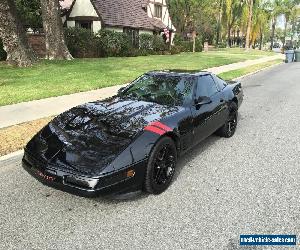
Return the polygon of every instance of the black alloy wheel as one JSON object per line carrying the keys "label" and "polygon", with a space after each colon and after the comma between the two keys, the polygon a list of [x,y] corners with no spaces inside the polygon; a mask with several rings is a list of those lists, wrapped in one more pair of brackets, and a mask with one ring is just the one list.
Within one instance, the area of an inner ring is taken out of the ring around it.
{"label": "black alloy wheel", "polygon": [[150,155],[148,163],[146,176],[144,185],[145,189],[148,193],[159,194],[166,190],[169,186],[173,178],[175,171],[177,159],[177,154],[176,147],[174,142],[171,138],[167,137],[162,137],[154,147]]}
{"label": "black alloy wheel", "polygon": [[238,108],[237,104],[233,102],[233,103],[230,104],[229,109],[229,115],[227,120],[223,126],[216,132],[219,136],[223,137],[228,138],[232,137],[235,133],[237,127],[238,121]]}

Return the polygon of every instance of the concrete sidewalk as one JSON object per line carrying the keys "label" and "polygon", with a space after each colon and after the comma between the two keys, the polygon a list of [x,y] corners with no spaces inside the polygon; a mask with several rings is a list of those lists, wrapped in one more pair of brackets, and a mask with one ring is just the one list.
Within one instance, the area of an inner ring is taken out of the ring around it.
{"label": "concrete sidewalk", "polygon": [[264,57],[259,59],[251,60],[247,60],[247,61],[230,64],[217,67],[215,67],[207,69],[205,70],[211,72],[217,75],[221,73],[248,67],[253,65],[263,63],[274,60],[279,59],[280,59],[284,60],[285,56],[282,54],[278,54],[274,56]]}
{"label": "concrete sidewalk", "polygon": [[[116,86],[110,87],[91,91],[56,97],[47,98],[45,99],[27,102],[11,105],[0,107],[0,128],[2,128],[38,119],[42,118],[56,115],[65,111],[73,107],[84,103],[106,98],[111,96],[117,93],[118,89],[125,85],[120,85]],[[270,61],[277,59],[283,59],[283,54],[277,54],[279,55],[265,57],[258,59],[253,60],[249,60],[242,62],[206,69],[207,71],[217,74],[246,67],[253,65]]]}

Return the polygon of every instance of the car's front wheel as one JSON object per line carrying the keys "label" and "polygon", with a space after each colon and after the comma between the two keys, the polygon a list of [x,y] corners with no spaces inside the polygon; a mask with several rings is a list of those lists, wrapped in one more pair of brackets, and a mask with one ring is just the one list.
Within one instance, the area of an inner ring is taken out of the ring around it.
{"label": "car's front wheel", "polygon": [[151,153],[148,161],[146,175],[144,184],[144,188],[146,192],[154,194],[159,194],[166,190],[169,186],[174,176],[177,159],[177,152],[176,147],[174,142],[171,138],[167,137],[162,137],[157,143],[154,147]]}
{"label": "car's front wheel", "polygon": [[232,102],[229,107],[229,115],[227,120],[223,126],[217,131],[217,134],[222,137],[229,138],[233,136],[236,130],[238,121],[238,107],[236,103]]}

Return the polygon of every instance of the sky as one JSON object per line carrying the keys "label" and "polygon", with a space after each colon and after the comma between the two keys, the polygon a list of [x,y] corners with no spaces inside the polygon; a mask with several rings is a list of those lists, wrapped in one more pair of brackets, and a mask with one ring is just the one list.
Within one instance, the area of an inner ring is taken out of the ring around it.
{"label": "sky", "polygon": [[63,0],[65,1],[61,1],[61,5],[64,9],[65,8],[71,7],[70,6],[73,0]]}
{"label": "sky", "polygon": [[279,17],[278,15],[277,22],[277,27],[282,28],[280,29],[284,29],[285,23],[285,19],[284,15],[280,15]]}

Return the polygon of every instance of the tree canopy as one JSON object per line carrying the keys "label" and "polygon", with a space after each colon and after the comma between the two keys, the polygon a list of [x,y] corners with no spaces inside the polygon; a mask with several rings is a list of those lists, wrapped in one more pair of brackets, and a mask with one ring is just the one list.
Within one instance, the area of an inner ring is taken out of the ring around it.
{"label": "tree canopy", "polygon": [[187,37],[192,30],[201,35],[203,39],[215,44],[227,44],[227,46],[242,46],[246,47],[258,45],[261,49],[263,43],[270,41],[273,45],[273,40],[277,37],[276,33],[278,29],[276,29],[277,19],[280,15],[285,15],[285,21],[284,35],[285,37],[290,23],[292,25],[293,35],[297,34],[297,28],[299,25],[299,8],[300,0],[214,0],[210,1],[206,0],[201,1],[193,0],[169,0],[168,2],[172,18],[178,33],[183,37]]}
{"label": "tree canopy", "polygon": [[24,26],[32,29],[35,31],[41,28],[42,28],[42,20],[41,7],[40,0],[16,0],[16,4],[18,12],[20,16],[24,23]]}

